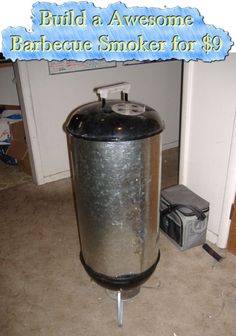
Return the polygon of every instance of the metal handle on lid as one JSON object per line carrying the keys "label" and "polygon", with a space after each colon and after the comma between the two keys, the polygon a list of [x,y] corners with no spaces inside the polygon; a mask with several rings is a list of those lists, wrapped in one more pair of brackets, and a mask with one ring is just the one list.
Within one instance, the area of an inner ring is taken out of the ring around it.
{"label": "metal handle on lid", "polygon": [[128,95],[131,85],[130,83],[125,82],[117,84],[102,87],[94,89],[101,98],[102,99],[107,99],[108,95],[119,92],[124,93]]}

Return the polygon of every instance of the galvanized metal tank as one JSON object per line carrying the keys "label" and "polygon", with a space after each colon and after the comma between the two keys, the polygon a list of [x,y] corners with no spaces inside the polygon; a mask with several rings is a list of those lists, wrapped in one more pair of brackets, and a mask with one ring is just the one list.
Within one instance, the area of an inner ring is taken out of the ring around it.
{"label": "galvanized metal tank", "polygon": [[[70,144],[72,173],[81,248],[81,260],[86,271],[98,284],[114,290],[127,289],[140,286],[154,271],[159,260],[159,206],[161,155],[161,133],[163,129],[163,124],[157,112],[150,107],[143,104],[128,101],[129,83],[100,88],[96,91],[101,96],[101,101],[87,104],[76,109],[71,117],[67,126]],[[123,100],[105,100],[109,94],[118,91],[122,92]]]}

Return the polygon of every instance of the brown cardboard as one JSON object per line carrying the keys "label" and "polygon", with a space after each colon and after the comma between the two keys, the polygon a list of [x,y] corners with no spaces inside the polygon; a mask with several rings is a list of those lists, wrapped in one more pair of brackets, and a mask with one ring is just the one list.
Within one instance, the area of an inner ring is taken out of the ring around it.
{"label": "brown cardboard", "polygon": [[0,104],[0,111],[9,110],[20,110],[20,106],[18,105],[6,105]]}
{"label": "brown cardboard", "polygon": [[11,123],[9,124],[11,137],[12,137],[12,141],[16,141],[25,142],[25,135],[24,130],[23,121],[19,121],[17,122]]}
{"label": "brown cardboard", "polygon": [[7,150],[6,154],[12,157],[13,157],[18,160],[23,160],[24,157],[27,152],[27,146],[24,142],[16,141],[13,140],[11,144]]}
{"label": "brown cardboard", "polygon": [[19,161],[19,166],[26,174],[31,175],[32,175],[30,163],[28,152],[26,152],[24,157],[23,159]]}
{"label": "brown cardboard", "polygon": [[25,135],[24,130],[23,121],[17,121],[19,122],[12,123],[9,125],[10,129],[11,139],[12,140],[11,144],[7,150],[6,154],[16,159],[20,168],[21,169],[27,174],[31,175],[31,170],[28,152],[27,145],[25,139]]}

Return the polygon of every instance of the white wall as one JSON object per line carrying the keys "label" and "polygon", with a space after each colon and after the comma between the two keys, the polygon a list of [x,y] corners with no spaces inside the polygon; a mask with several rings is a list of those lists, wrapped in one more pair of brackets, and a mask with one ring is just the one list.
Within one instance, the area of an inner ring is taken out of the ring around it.
{"label": "white wall", "polygon": [[0,67],[0,104],[7,105],[19,105],[18,97],[16,87],[16,85],[14,81],[14,75],[13,68],[12,66],[6,67]]}
{"label": "white wall", "polygon": [[[219,233],[228,229],[229,225],[229,216],[230,202],[233,201],[235,190],[235,182],[227,180],[227,176],[229,176],[229,162],[235,162],[236,153],[232,150],[235,125],[236,101],[236,53],[229,55],[225,61],[221,62],[206,63],[200,62],[191,62],[184,65],[183,111],[181,145],[180,172],[180,181],[190,187],[191,189],[210,202],[210,215],[208,229],[208,238],[213,242],[218,242],[220,238]],[[225,195],[230,193],[231,199],[225,202]],[[225,247],[227,239],[227,234],[224,243],[219,244],[220,247]],[[225,207],[229,208],[227,216],[223,215],[227,209]],[[234,176],[236,171],[236,165],[234,168]]]}
{"label": "white wall", "polygon": [[123,66],[120,64],[115,68],[69,73],[54,75],[49,75],[48,64],[46,61],[18,62],[19,74],[19,79],[21,82],[23,97],[25,104],[25,114],[28,124],[31,141],[38,141],[38,149],[36,144],[32,147],[34,158],[37,162],[36,167],[37,183],[43,183],[61,178],[68,175],[69,167],[67,149],[66,136],[62,128],[62,126],[70,112],[79,105],[98,99],[92,89],[96,87],[124,81],[131,82],[130,100],[136,100],[147,104],[158,110],[165,121],[166,126],[163,142],[166,148],[178,145],[179,127],[179,116],[181,65],[179,61],[153,63],[140,65]]}

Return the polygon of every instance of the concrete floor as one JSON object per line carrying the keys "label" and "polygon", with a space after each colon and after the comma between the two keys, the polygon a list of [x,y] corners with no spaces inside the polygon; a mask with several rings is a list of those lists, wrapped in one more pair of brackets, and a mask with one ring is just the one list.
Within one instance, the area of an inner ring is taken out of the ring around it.
{"label": "concrete floor", "polygon": [[223,251],[219,251],[226,257],[221,263],[217,263],[200,246],[182,253],[161,234],[161,260],[154,274],[134,300],[124,304],[124,326],[120,330],[116,325],[116,306],[101,287],[90,281],[79,261],[79,251],[77,231],[70,180],[66,179],[61,181],[38,187],[30,183],[0,191],[1,200],[0,211],[1,224],[0,229],[0,335],[7,336],[64,336],[123,335],[195,336],[235,336],[236,296],[236,257]]}

